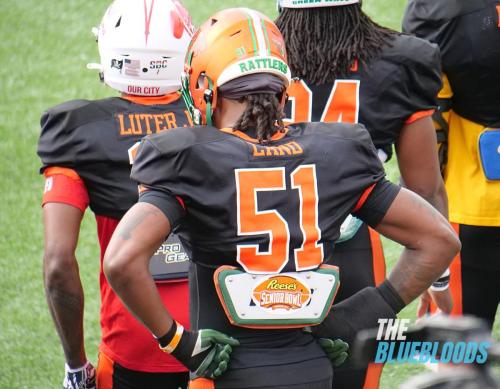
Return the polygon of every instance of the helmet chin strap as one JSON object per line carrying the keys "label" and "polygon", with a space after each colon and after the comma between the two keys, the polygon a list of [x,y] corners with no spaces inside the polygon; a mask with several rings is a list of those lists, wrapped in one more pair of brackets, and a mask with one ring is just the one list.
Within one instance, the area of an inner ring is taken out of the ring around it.
{"label": "helmet chin strap", "polygon": [[208,82],[208,87],[209,88],[204,91],[204,98],[206,105],[206,124],[211,126],[213,124],[212,117],[213,111],[212,113],[213,94],[214,96],[213,89],[213,84],[210,78],[206,76],[206,78]]}
{"label": "helmet chin strap", "polygon": [[201,112],[195,108],[193,99],[189,91],[189,76],[184,72],[182,72],[181,77],[181,95],[190,115],[192,120],[194,124],[199,125],[201,124]]}

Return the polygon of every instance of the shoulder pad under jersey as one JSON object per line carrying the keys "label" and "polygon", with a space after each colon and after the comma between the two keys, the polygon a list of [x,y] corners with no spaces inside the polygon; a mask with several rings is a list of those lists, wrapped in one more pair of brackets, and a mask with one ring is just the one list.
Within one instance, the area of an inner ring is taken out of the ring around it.
{"label": "shoulder pad under jersey", "polygon": [[403,32],[412,33],[435,42],[434,36],[443,26],[451,20],[461,15],[483,8],[490,0],[409,0],[405,12],[403,20]]}
{"label": "shoulder pad under jersey", "polygon": [[78,141],[79,133],[77,130],[80,126],[109,117],[109,108],[114,100],[121,100],[117,98],[109,98],[107,99],[94,101],[84,100],[72,100],[50,108],[42,114],[40,122],[41,130],[37,152],[44,166],[56,164],[62,166],[72,167],[75,160],[75,145]]}

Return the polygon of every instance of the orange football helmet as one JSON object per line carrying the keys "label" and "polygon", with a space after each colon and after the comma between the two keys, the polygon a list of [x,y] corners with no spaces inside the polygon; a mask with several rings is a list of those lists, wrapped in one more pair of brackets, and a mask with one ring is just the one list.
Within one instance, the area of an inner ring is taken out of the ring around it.
{"label": "orange football helmet", "polygon": [[290,83],[291,74],[287,63],[284,39],[276,26],[271,19],[257,11],[245,8],[232,8],[217,12],[211,17],[196,31],[187,50],[182,77],[182,91],[183,97],[195,124],[212,124],[212,114],[216,108],[217,102],[217,88],[229,81],[246,75],[258,73],[268,73],[273,74],[283,79],[286,87]]}

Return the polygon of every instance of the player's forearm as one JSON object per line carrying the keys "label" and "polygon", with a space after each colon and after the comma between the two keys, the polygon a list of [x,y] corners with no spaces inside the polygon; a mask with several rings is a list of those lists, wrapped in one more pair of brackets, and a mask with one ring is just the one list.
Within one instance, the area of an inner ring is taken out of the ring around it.
{"label": "player's forearm", "polygon": [[439,214],[435,208],[414,193],[403,188],[391,205],[385,216],[377,227],[379,232],[401,244],[406,248],[388,278],[405,303],[408,304],[430,286],[444,271],[460,248],[460,243],[452,228],[443,216]]}
{"label": "player's forearm", "polygon": [[[66,361],[70,367],[75,368],[82,366],[86,361],[84,342],[83,318],[84,312],[84,296],[78,270],[78,266],[75,257],[66,259],[62,258],[57,259],[53,256],[46,256],[44,259],[44,282],[47,301],[56,329],[58,333],[65,356]],[[71,264],[67,266],[61,265],[65,263]]]}
{"label": "player's forearm", "polygon": [[446,190],[443,182],[441,178],[439,177],[434,180],[434,182],[430,182],[426,181],[422,182],[416,181],[417,182],[410,181],[406,182],[401,176],[400,180],[400,184],[403,186],[419,195],[429,203],[442,215],[448,220],[448,199]]}
{"label": "player's forearm", "polygon": [[418,194],[419,194],[426,200],[448,220],[448,200],[446,190],[443,183],[439,185],[430,192],[426,192],[424,191],[420,193],[416,192]]}
{"label": "player's forearm", "polygon": [[391,283],[407,305],[425,291],[446,269],[456,253],[456,242],[439,240],[436,240],[425,245],[428,248],[421,248],[417,249],[405,248],[402,253],[398,261],[392,270],[388,278]]}
{"label": "player's forearm", "polygon": [[156,336],[164,335],[168,331],[172,324],[172,319],[164,306],[147,266],[143,265],[147,262],[147,258],[141,259],[136,257],[135,261],[125,257],[120,257],[119,252],[115,257],[113,252],[106,254],[104,269],[105,274],[111,286],[116,293],[134,316],[139,320]]}
{"label": "player's forearm", "polygon": [[116,229],[105,253],[103,268],[110,285],[132,313],[156,336],[162,336],[169,330],[172,324],[172,319],[162,302],[149,270],[149,261],[151,256],[170,232],[170,223],[163,213],[154,205],[139,202],[128,211],[122,219]]}

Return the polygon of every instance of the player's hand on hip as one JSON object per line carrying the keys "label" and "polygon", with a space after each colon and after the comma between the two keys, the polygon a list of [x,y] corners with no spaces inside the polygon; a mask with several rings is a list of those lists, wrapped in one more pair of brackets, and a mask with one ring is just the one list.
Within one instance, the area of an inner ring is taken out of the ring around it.
{"label": "player's hand on hip", "polygon": [[333,367],[338,367],[342,365],[346,360],[348,356],[349,347],[348,343],[345,342],[340,339],[318,338],[317,341],[324,351],[329,359]]}
{"label": "player's hand on hip", "polygon": [[96,389],[96,385],[95,376],[96,376],[95,369],[91,363],[87,362],[84,366],[79,368],[73,369],[66,364],[65,369],[65,377],[63,383],[63,389]]}
{"label": "player's hand on hip", "polygon": [[163,337],[158,339],[162,350],[172,355],[187,367],[195,376],[215,379],[223,374],[228,369],[232,348],[239,345],[239,341],[218,331],[210,329],[202,329],[198,331],[190,331],[186,330],[178,323],[174,322],[173,328]]}
{"label": "player's hand on hip", "polygon": [[420,296],[420,300],[418,306],[417,313],[417,317],[421,317],[431,312],[430,311],[431,302],[434,302],[439,312],[450,314],[453,307],[453,298],[451,292],[449,288],[442,290],[427,290]]}
{"label": "player's hand on hip", "polygon": [[417,310],[417,317],[422,317],[430,312],[430,308],[431,302],[434,302],[438,310],[437,312],[441,312],[447,314],[451,313],[453,306],[453,301],[450,289],[448,288],[446,289],[438,291],[430,289],[424,292],[420,297],[419,304]]}
{"label": "player's hand on hip", "polygon": [[430,288],[429,293],[433,301],[441,312],[446,314],[450,314],[452,310],[453,306],[453,300],[450,288],[445,288],[447,289],[437,291]]}

